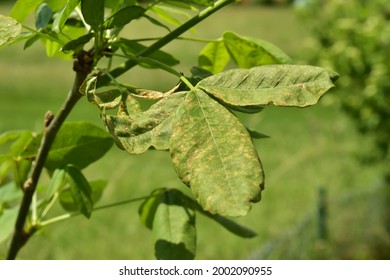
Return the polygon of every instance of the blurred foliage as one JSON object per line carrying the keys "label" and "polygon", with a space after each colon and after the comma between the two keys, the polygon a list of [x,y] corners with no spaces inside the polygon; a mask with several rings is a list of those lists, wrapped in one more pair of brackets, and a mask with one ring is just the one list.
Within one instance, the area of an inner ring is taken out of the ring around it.
{"label": "blurred foliage", "polygon": [[377,161],[383,160],[388,161],[390,156],[390,112],[389,108],[390,98],[390,2],[386,0],[310,0],[299,7],[313,35],[310,42],[309,61],[338,71],[341,78],[339,82],[338,91],[335,95],[345,111],[349,114],[361,132],[373,136],[375,143],[375,152],[370,152],[366,159]]}

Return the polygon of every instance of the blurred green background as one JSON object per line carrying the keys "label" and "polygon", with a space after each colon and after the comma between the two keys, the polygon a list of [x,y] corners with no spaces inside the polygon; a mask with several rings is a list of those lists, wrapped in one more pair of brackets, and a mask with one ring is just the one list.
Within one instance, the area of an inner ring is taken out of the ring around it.
{"label": "blurred green background", "polygon": [[[381,191],[383,187],[379,165],[364,165],[357,159],[357,154],[371,143],[357,132],[350,120],[337,106],[332,106],[332,98],[324,97],[317,106],[303,109],[269,107],[259,114],[241,117],[248,126],[272,137],[264,140],[256,140],[256,145],[266,173],[266,188],[262,195],[262,201],[254,205],[249,215],[236,221],[253,229],[259,234],[253,239],[241,239],[201,216],[197,216],[198,246],[197,259],[375,259],[386,237],[381,224]],[[34,236],[21,251],[18,257],[22,259],[154,259],[151,232],[142,225],[137,214],[139,202],[93,213],[90,220],[78,217],[48,227]],[[37,44],[24,52],[21,44],[0,49],[0,133],[9,130],[30,129],[40,131],[43,126],[42,118],[47,110],[57,111],[73,81],[72,62],[55,59],[47,59],[43,47]],[[270,41],[284,50],[298,63],[305,63],[305,41],[309,36],[308,29],[291,6],[284,5],[270,6],[253,5],[248,4],[226,8],[196,27],[197,35],[189,35],[215,39],[226,30],[253,37],[257,37]],[[147,195],[156,187],[174,187],[185,191],[185,187],[177,177],[172,167],[168,153],[151,151],[143,155],[131,156],[114,147],[105,157],[85,170],[86,176],[91,179],[109,179],[109,185],[98,205]],[[141,86],[158,90],[168,90],[176,83],[175,79],[157,70],[149,71],[139,69],[124,78],[135,81]],[[182,61],[177,69],[188,74],[188,69],[197,63],[197,55],[204,44],[181,41],[171,44],[166,48]],[[102,127],[98,110],[83,99],[72,113],[69,120],[88,120]],[[318,218],[320,189],[326,189],[327,217]],[[138,37],[155,31],[142,29],[141,25],[128,31],[131,36]],[[11,6],[3,1],[0,5],[0,14],[7,14]],[[326,236],[318,230],[322,223],[328,228]],[[0,246],[0,257],[6,253],[6,243]],[[55,209],[56,214],[61,213],[61,209]]]}

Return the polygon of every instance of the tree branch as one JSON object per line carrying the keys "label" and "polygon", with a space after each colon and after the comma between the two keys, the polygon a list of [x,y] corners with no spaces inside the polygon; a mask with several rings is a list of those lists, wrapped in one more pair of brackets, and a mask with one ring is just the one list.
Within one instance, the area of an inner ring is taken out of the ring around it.
{"label": "tree branch", "polygon": [[74,63],[73,69],[76,73],[74,84],[57,116],[53,116],[51,112],[46,113],[44,120],[45,125],[43,135],[37,155],[36,159],[33,164],[29,178],[24,182],[23,189],[24,192],[15,226],[14,232],[8,254],[7,259],[15,259],[18,252],[28,240],[36,230],[35,225],[26,230],[25,226],[34,193],[35,193],[38,182],[51,147],[60,128],[71,111],[82,96],[79,92],[79,89],[83,82],[91,71],[92,60],[87,52],[81,52],[77,57]]}

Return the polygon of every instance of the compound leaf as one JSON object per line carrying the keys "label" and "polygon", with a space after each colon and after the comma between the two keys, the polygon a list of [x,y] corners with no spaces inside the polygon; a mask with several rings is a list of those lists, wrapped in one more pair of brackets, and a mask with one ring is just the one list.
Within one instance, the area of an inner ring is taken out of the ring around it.
{"label": "compound leaf", "polygon": [[260,200],[260,193],[264,183],[264,176],[261,164],[248,132],[235,116],[201,90],[197,89],[188,93],[185,100],[180,104],[175,116],[171,140],[170,151],[175,170],[183,182],[190,186],[198,202],[206,211],[223,216],[243,216],[251,209],[251,202],[256,202]]}
{"label": "compound leaf", "polygon": [[333,82],[337,80],[338,74],[334,72],[320,67],[301,65],[271,65],[255,67],[250,69],[239,69],[229,70],[207,78],[199,82],[197,86],[218,100],[234,109],[240,107],[244,108],[254,106],[265,106],[271,104],[278,106],[289,106],[304,107],[316,104],[322,95],[334,86]]}
{"label": "compound leaf", "polygon": [[58,133],[50,151],[45,165],[49,170],[61,169],[65,168],[68,164],[73,164],[82,169],[102,157],[111,147],[113,143],[112,139],[107,132],[93,124],[86,122],[66,122],[61,128]]}
{"label": "compound leaf", "polygon": [[111,115],[105,116],[105,125],[119,147],[131,154],[140,154],[152,147],[158,150],[167,150],[169,147],[169,140],[171,136],[173,115],[178,105],[184,98],[184,92],[178,92],[165,97],[156,103],[148,110],[144,112],[137,112],[121,116],[113,116]]}

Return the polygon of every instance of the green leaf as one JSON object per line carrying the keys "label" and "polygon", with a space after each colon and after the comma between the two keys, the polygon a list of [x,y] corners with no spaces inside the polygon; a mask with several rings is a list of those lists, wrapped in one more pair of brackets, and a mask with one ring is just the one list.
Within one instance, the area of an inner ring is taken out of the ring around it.
{"label": "green leaf", "polygon": [[188,93],[185,100],[180,105],[176,112],[171,140],[170,152],[176,172],[183,182],[190,186],[198,202],[206,211],[224,216],[242,216],[247,214],[251,207],[251,202],[256,202],[260,200],[260,193],[264,183],[264,176],[261,164],[248,132],[235,116],[201,90],[197,89]]}
{"label": "green leaf", "polygon": [[66,122],[61,128],[58,133],[49,153],[45,166],[50,170],[63,169],[69,164],[73,164],[77,166],[81,169],[101,158],[111,147],[113,143],[112,138],[102,129],[88,122]]}
{"label": "green leaf", "polygon": [[160,203],[161,199],[162,196],[165,191],[165,189],[155,189],[151,194],[141,205],[138,212],[139,212],[140,219],[143,224],[149,229],[152,230],[153,228],[153,223],[155,214]]}
{"label": "green leaf", "polygon": [[[70,186],[70,192],[78,211],[80,211],[86,218],[90,218],[93,208],[92,192],[91,187],[85,177],[77,167],[69,164],[66,168],[67,180]],[[61,197],[60,200],[61,203]]]}
{"label": "green leaf", "polygon": [[[80,209],[79,205],[75,199],[73,197],[72,192],[70,188],[68,188],[61,191],[59,196],[59,200],[61,205],[63,209],[69,212],[75,212],[80,211]],[[89,183],[91,194],[90,192],[90,197],[92,201],[93,205],[94,205],[98,202],[102,195],[104,190],[105,189],[107,185],[107,181],[101,180],[97,180],[93,181],[90,181]]]}
{"label": "green leaf", "polygon": [[19,200],[23,197],[23,193],[21,189],[17,187],[17,185],[13,181],[1,186],[0,187],[0,205],[4,203],[12,203]]}
{"label": "green leaf", "polygon": [[182,198],[182,193],[173,189],[167,189],[161,194],[157,208],[154,213],[153,226],[152,228],[155,245],[155,255],[158,260],[191,259],[195,258],[196,248],[196,240],[195,217],[194,211],[186,206]]}
{"label": "green leaf", "polygon": [[203,68],[214,74],[218,73],[224,70],[230,59],[230,55],[225,46],[224,42],[222,40],[210,43],[205,46],[200,53],[198,59],[198,65]]}
{"label": "green leaf", "polygon": [[42,0],[18,0],[14,5],[10,13],[10,16],[17,20],[17,21],[22,22],[35,10],[37,9],[39,5],[44,1]]}
{"label": "green leaf", "polygon": [[107,19],[104,23],[104,28],[107,29],[117,28],[121,28],[132,21],[133,20],[137,19],[143,16],[146,11],[145,9],[139,6],[128,6],[118,11]]}
{"label": "green leaf", "polygon": [[53,15],[53,11],[51,9],[46,3],[42,3],[39,7],[37,11],[36,20],[35,24],[37,29],[45,28],[49,23],[50,22]]}
{"label": "green leaf", "polygon": [[5,44],[13,41],[21,32],[22,27],[21,26],[16,20],[10,17],[7,17],[0,14],[0,46],[6,45]]}
{"label": "green leaf", "polygon": [[65,44],[61,49],[64,52],[75,51],[79,49],[82,49],[86,43],[87,44],[94,36],[94,34],[92,33],[88,33],[74,40],[72,40]]}
{"label": "green leaf", "polygon": [[58,33],[59,32],[60,32],[65,24],[66,21],[77,6],[79,4],[80,0],[68,0],[68,1],[64,7],[61,10],[55,19],[53,23],[53,25],[52,30]]}
{"label": "green leaf", "polygon": [[85,22],[90,25],[91,25],[94,30],[99,30],[101,24],[103,23],[104,19],[104,0],[81,0],[81,10],[84,17]]}
{"label": "green leaf", "polygon": [[[115,43],[115,45],[119,45],[126,54],[130,56],[134,56],[143,51],[147,48],[147,47],[141,44],[136,41],[132,40],[131,40],[122,39]],[[158,50],[148,57],[152,59],[158,61],[167,65],[172,66],[176,65],[180,62],[170,54],[160,50]],[[145,67],[152,68],[156,68],[156,66],[145,63],[141,63],[140,65]]]}
{"label": "green leaf", "polygon": [[127,116],[112,116],[110,115],[105,117],[105,125],[119,147],[131,154],[140,154],[152,147],[158,150],[167,150],[169,147],[169,140],[171,136],[172,128],[172,121],[174,113],[178,105],[183,99],[185,95],[184,92],[179,92],[170,95],[162,99],[150,107],[150,109],[144,112],[139,112],[133,113]]}
{"label": "green leaf", "polygon": [[13,232],[15,223],[18,213],[19,207],[15,207],[10,209],[6,209],[1,213],[0,214],[0,243],[1,243],[8,239]]}
{"label": "green leaf", "polygon": [[197,86],[224,104],[227,104],[233,108],[256,106],[265,106],[271,104],[278,106],[288,106],[305,107],[317,103],[321,96],[334,86],[333,82],[337,80],[338,74],[334,72],[320,67],[301,65],[272,65],[268,66],[262,66],[249,69],[236,69],[227,71],[207,78],[201,81]]}
{"label": "green leaf", "polygon": [[240,36],[232,32],[225,32],[223,35],[223,39],[227,49],[236,63],[240,68],[249,68],[262,65],[273,64],[283,64],[290,63],[291,60],[284,52],[274,45],[266,41],[256,38],[246,37]]}
{"label": "green leaf", "polygon": [[247,128],[246,128],[248,132],[251,137],[251,138],[256,139],[270,138],[270,136],[264,134],[255,130],[254,130]]}
{"label": "green leaf", "polygon": [[57,169],[55,170],[54,170],[50,183],[45,195],[45,201],[50,201],[50,200],[57,191],[64,186],[65,182],[65,177],[66,173],[64,169]]}

